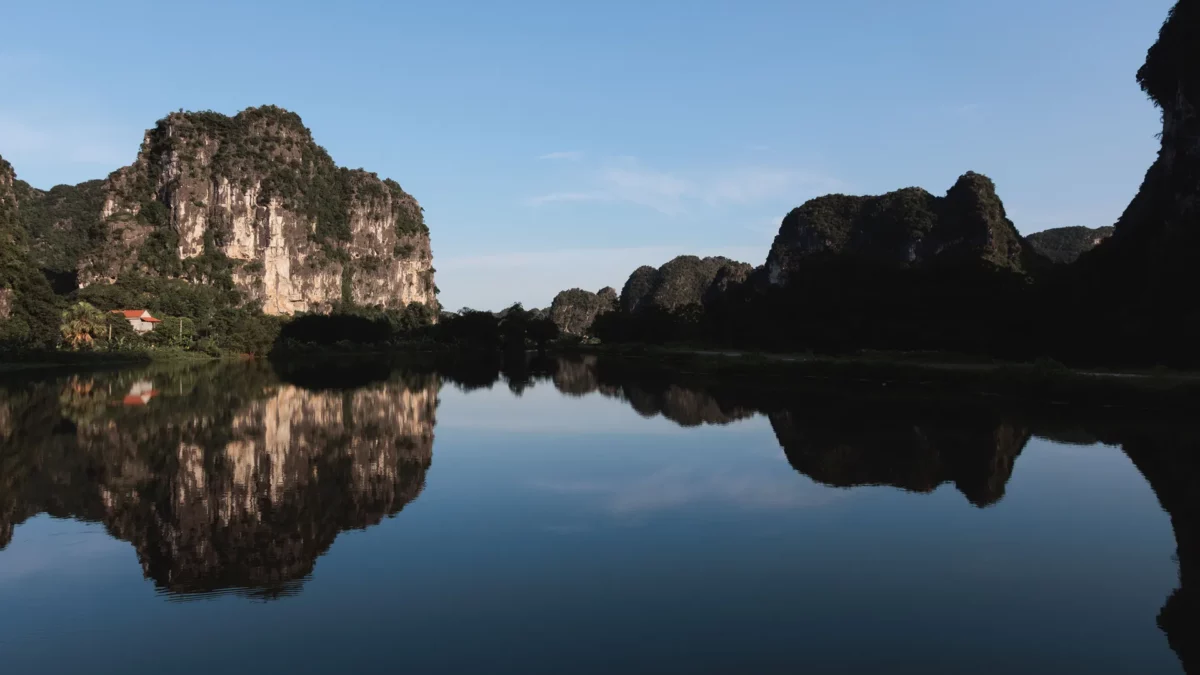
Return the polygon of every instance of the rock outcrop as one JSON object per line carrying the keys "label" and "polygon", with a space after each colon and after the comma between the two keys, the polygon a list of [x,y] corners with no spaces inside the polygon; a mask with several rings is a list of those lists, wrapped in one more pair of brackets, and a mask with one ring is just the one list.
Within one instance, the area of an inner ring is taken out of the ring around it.
{"label": "rock outcrop", "polygon": [[1083,253],[1091,250],[1113,234],[1114,227],[1091,228],[1080,226],[1053,228],[1028,235],[1024,237],[1032,249],[1056,264],[1067,264],[1075,262]]}
{"label": "rock outcrop", "polygon": [[791,211],[785,218],[771,248],[766,265],[771,284],[786,285],[791,270],[807,258],[828,254],[847,256],[894,266],[917,266],[935,261],[972,264],[980,260],[996,267],[1022,270],[1029,256],[1015,227],[1008,219],[991,179],[969,171],[959,178],[944,197],[937,197],[920,188],[907,188],[879,196],[828,195],[814,199]]}
{"label": "rock outcrop", "polygon": [[641,267],[633,272],[623,287],[620,303],[623,312],[634,313],[650,308],[669,312],[691,305],[703,305],[708,298],[726,288],[732,283],[744,281],[753,269],[750,265],[722,257],[701,257],[686,255],[674,258],[657,269],[646,266]]}
{"label": "rock outcrop", "polygon": [[111,174],[106,181],[56,188],[42,195],[40,212],[29,215],[30,229],[52,267],[64,265],[58,240],[79,241],[81,229],[90,229],[87,245],[70,252],[80,286],[115,282],[133,273],[184,279],[194,283],[227,284],[239,290],[243,301],[260,304],[267,314],[289,314],[299,311],[327,311],[338,302],[397,308],[416,302],[436,307],[430,240],[420,204],[396,183],[365,171],[338,168],[295,113],[268,106],[248,109],[232,117],[212,112],[172,113],[147,132],[135,163]]}
{"label": "rock outcrop", "polygon": [[576,288],[560,292],[555,296],[549,311],[549,316],[563,334],[577,336],[586,336],[596,318],[617,308],[618,299],[615,289],[608,286],[595,293]]}

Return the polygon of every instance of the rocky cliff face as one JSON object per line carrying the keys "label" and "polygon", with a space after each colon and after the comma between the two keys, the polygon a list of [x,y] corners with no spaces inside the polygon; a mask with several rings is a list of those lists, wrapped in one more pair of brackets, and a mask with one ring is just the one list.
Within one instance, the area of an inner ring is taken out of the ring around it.
{"label": "rocky cliff face", "polygon": [[1071,227],[1053,228],[1028,235],[1025,239],[1033,250],[1055,263],[1062,264],[1072,263],[1084,253],[1091,250],[1113,234],[1114,227],[1091,228],[1079,226]]}
{"label": "rocky cliff face", "polygon": [[147,132],[136,162],[112,174],[105,184],[100,216],[104,226],[103,237],[78,262],[79,284],[110,283],[133,271],[184,278],[197,283],[209,283],[227,276],[247,301],[260,302],[265,313],[288,314],[299,311],[326,311],[338,301],[395,308],[411,303],[436,304],[429,234],[418,202],[395,183],[364,171],[338,168],[295,114],[269,106],[248,109],[231,118],[217,113],[172,113]]}
{"label": "rocky cliff face", "polygon": [[618,300],[615,289],[607,287],[595,293],[576,288],[560,292],[555,296],[549,311],[549,316],[563,334],[578,336],[586,335],[597,317],[616,309]]}
{"label": "rocky cliff face", "polygon": [[633,313],[644,309],[653,308],[669,312],[690,305],[702,305],[711,294],[719,292],[734,282],[744,280],[753,269],[750,265],[721,257],[701,257],[684,255],[669,261],[656,270],[648,266],[641,267],[633,272],[623,287],[620,304],[623,311]]}
{"label": "rocky cliff face", "polygon": [[786,284],[790,271],[807,258],[824,254],[849,256],[895,266],[916,266],[936,261],[973,263],[979,260],[998,267],[1022,270],[1029,253],[1024,250],[1022,238],[1007,217],[992,180],[971,171],[958,179],[944,197],[937,197],[919,188],[907,188],[880,196],[829,195],[814,199],[791,211],[785,218],[771,248],[766,265],[771,284]]}

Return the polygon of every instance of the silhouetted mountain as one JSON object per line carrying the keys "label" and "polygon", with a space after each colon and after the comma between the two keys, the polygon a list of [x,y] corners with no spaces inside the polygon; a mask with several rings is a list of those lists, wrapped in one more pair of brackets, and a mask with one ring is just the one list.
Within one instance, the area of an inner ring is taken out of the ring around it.
{"label": "silhouetted mountain", "polygon": [[1027,267],[1029,257],[1022,244],[1022,238],[1006,215],[993,183],[985,176],[968,171],[943,197],[935,197],[921,188],[908,188],[877,197],[830,195],[811,200],[787,215],[772,246],[766,265],[771,284],[786,285],[793,270],[811,256],[820,255],[852,256],[883,264],[905,266],[927,264],[937,260],[943,263],[964,263],[985,262],[999,267],[1021,270]]}
{"label": "silhouetted mountain", "polygon": [[701,305],[717,283],[726,287],[732,279],[744,279],[751,269],[749,265],[721,257],[700,258],[696,256],[684,255],[672,259],[656,270],[645,266],[634,271],[624,285],[620,303],[625,312],[635,312],[650,309],[669,312],[691,305]]}
{"label": "silhouetted mountain", "polygon": [[1054,263],[1067,264],[1074,262],[1084,253],[1090,250],[1112,235],[1114,227],[1089,228],[1080,226],[1071,226],[1044,230],[1027,236],[1026,240],[1033,249]]}

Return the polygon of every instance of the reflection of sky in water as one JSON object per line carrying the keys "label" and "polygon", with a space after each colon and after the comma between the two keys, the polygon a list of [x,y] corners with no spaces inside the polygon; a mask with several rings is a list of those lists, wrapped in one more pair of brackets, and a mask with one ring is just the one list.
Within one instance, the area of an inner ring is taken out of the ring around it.
{"label": "reflection of sky in water", "polygon": [[19,583],[23,578],[33,575],[103,575],[119,567],[138,564],[131,545],[108,536],[101,525],[53,518],[45,514],[33,518],[16,528],[13,541],[6,550],[0,553],[0,586]]}
{"label": "reflection of sky in water", "polygon": [[470,394],[442,389],[433,460],[422,496],[376,527],[341,534],[298,596],[264,604],[230,596],[189,603],[164,603],[143,578],[131,545],[109,539],[101,526],[37,517],[18,527],[11,545],[0,553],[0,669],[4,672],[345,672],[782,672],[1180,672],[1154,617],[1177,582],[1171,526],[1143,478],[1117,448],[1061,446],[1034,438],[1018,458],[1004,498],[989,509],[976,509],[949,483],[924,496],[886,487],[839,489],[818,484],[790,468],[766,418],[759,416],[721,427],[680,428],[664,418],[644,419],[623,402],[599,396],[564,397],[544,382],[515,399],[502,385]]}

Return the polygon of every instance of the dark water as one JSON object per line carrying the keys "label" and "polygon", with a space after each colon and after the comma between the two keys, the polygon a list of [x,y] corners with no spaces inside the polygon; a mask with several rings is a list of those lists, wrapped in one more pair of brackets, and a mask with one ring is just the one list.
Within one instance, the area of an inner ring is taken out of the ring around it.
{"label": "dark water", "polygon": [[265,364],[227,364],[65,377],[0,385],[0,673],[167,672],[659,673],[1180,673],[1194,658],[1194,601],[1186,584],[1194,561],[1198,434],[1189,423],[1107,411],[1042,410],[816,389],[765,392],[748,382],[713,383],[589,360],[551,361],[502,377],[486,368],[448,370],[331,367],[277,372]]}

